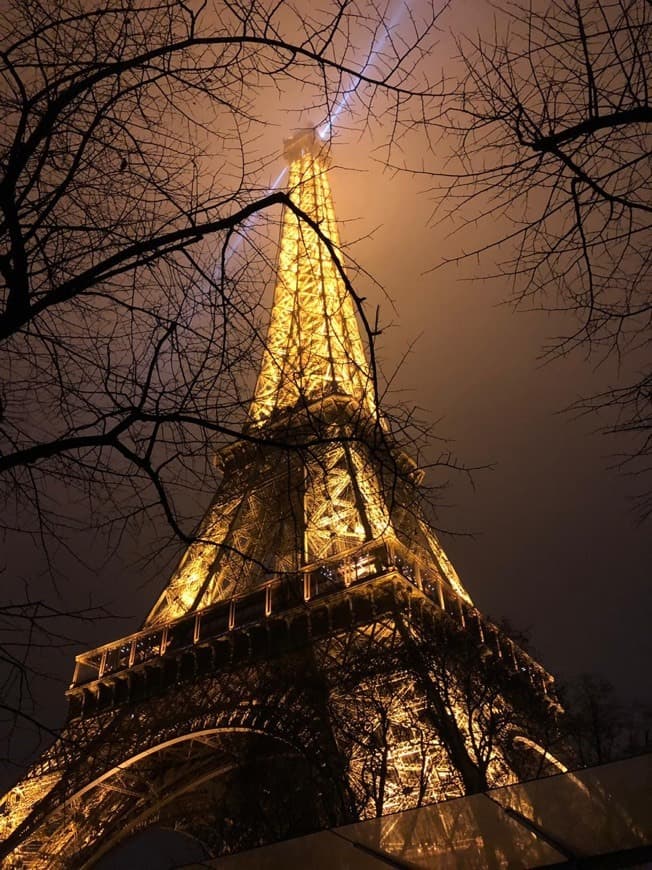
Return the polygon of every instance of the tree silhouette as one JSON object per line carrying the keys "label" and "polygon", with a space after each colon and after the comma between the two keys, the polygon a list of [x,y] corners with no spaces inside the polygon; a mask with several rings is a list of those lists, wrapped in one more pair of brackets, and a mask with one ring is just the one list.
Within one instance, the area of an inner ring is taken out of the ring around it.
{"label": "tree silhouette", "polygon": [[[3,532],[18,546],[40,549],[54,575],[62,572],[54,552],[74,551],[79,530],[95,527],[110,550],[121,546],[125,533],[143,534],[156,521],[187,545],[193,538],[197,492],[215,490],[211,460],[216,446],[240,436],[250,394],[252,366],[261,354],[280,205],[296,209],[286,192],[269,188],[270,166],[281,145],[276,130],[262,138],[272,125],[268,104],[278,102],[289,115],[288,133],[301,110],[323,125],[342,103],[366,120],[391,110],[394,120],[391,136],[398,137],[433,89],[415,70],[434,40],[438,8],[413,23],[408,41],[389,40],[388,26],[374,2],[333,2],[312,12],[287,4],[176,2],[86,4],[84,0],[19,0],[9,3],[0,25],[2,129],[0,133],[0,336],[3,372],[0,382],[0,492]],[[2,615],[28,614],[30,620],[50,620],[52,612],[31,609],[33,595],[20,594]],[[14,687],[24,685],[24,660],[13,658],[10,640],[2,640]]]}
{"label": "tree silhouette", "polygon": [[612,685],[603,678],[592,674],[583,674],[561,687],[561,696],[566,709],[564,728],[568,741],[579,764],[584,767],[606,763],[646,751],[650,743],[649,723],[651,711],[643,705],[635,704],[624,705],[617,697]]}
{"label": "tree silhouette", "polygon": [[[649,475],[652,440],[649,355],[651,315],[650,284],[651,155],[649,133],[652,116],[648,76],[652,7],[636,0],[555,0],[546,4],[511,2],[497,9],[494,33],[458,41],[462,74],[432,125],[452,137],[451,160],[443,171],[424,171],[436,177],[445,217],[461,217],[468,225],[491,224],[489,238],[462,255],[498,257],[496,274],[512,284],[511,300],[523,307],[570,313],[574,327],[545,350],[549,357],[577,352],[626,362],[622,383],[573,407],[583,413],[610,408],[608,431],[628,434],[621,466],[632,474]],[[638,509],[643,519],[652,513],[649,483],[642,484]]]}
{"label": "tree silhouette", "polygon": [[254,144],[267,123],[253,103],[259,91],[300,86],[307,91],[315,116],[324,119],[345,90],[369,115],[393,99],[401,120],[404,102],[420,95],[409,78],[412,61],[424,51],[436,17],[424,22],[411,47],[376,60],[371,73],[354,63],[359,51],[352,29],[361,27],[371,51],[384,26],[373,5],[337,4],[328,12],[285,19],[284,10],[239,2],[222,7],[171,2],[88,9],[84,3],[13,3],[3,25],[2,233],[0,339],[3,343],[2,450],[0,465],[4,491],[16,510],[37,510],[40,529],[56,530],[59,518],[42,495],[47,481],[102,493],[123,520],[129,511],[158,504],[177,531],[182,532],[169,494],[177,463],[201,450],[212,437],[237,435],[242,416],[242,378],[260,344],[261,295],[269,279],[260,250],[251,264],[251,247],[237,248],[248,218],[273,206],[293,204],[283,192],[262,193],[267,154]]}

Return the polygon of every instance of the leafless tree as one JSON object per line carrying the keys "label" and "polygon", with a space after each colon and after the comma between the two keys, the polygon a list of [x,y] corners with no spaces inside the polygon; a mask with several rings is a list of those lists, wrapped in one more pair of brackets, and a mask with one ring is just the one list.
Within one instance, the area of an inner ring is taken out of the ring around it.
{"label": "leafless tree", "polygon": [[41,739],[51,738],[55,733],[48,724],[48,717],[40,715],[38,699],[42,697],[43,681],[53,680],[53,656],[69,656],[77,645],[75,633],[79,626],[93,622],[108,615],[102,607],[80,607],[77,611],[65,610],[46,600],[30,598],[29,590],[25,589],[22,596],[12,599],[5,594],[0,609],[0,740],[0,756],[6,764],[6,774],[10,779],[15,773],[14,764],[19,770],[21,757],[37,748]]}
{"label": "leafless tree", "polygon": [[325,120],[335,102],[352,89],[367,114],[390,96],[400,121],[403,103],[418,92],[410,78],[411,62],[424,50],[436,13],[405,51],[384,52],[365,73],[357,36],[366,37],[368,55],[383,32],[382,18],[372,5],[338,4],[312,17],[284,4],[271,8],[250,2],[211,6],[205,3],[108,4],[23,2],[12,5],[3,25],[2,256],[3,289],[0,334],[3,343],[2,452],[0,467],[5,495],[16,511],[37,509],[40,531],[58,520],[42,495],[45,480],[103,493],[125,518],[131,508],[157,504],[181,533],[168,483],[179,473],[178,464],[205,447],[209,436],[235,436],[243,413],[242,379],[260,340],[261,295],[270,276],[242,250],[246,218],[278,204],[292,205],[283,192],[264,195],[264,171],[277,142],[262,147],[257,139],[268,124],[258,100],[301,86],[316,117]]}
{"label": "leafless tree", "polygon": [[[483,627],[484,640],[480,643],[471,626],[463,628],[448,620],[440,620],[426,644],[416,644],[410,636],[408,626],[404,626],[405,647],[413,672],[427,699],[429,716],[438,729],[451,764],[458,771],[464,794],[474,794],[500,783],[510,767],[521,779],[540,775],[551,768],[549,752],[556,756],[560,749],[559,707],[554,690],[547,696],[541,692],[541,673],[535,673],[537,666],[516,646],[508,635],[489,622]],[[539,750],[523,752],[519,740],[527,734],[529,746],[537,745]],[[533,666],[532,674],[524,672]],[[540,688],[533,689],[538,679]]]}
{"label": "leafless tree", "polygon": [[[454,140],[448,169],[425,173],[438,176],[437,193],[445,218],[457,217],[467,226],[488,228],[466,257],[484,254],[488,263],[498,258],[497,275],[511,282],[511,299],[521,306],[570,313],[574,326],[545,349],[550,357],[575,351],[624,360],[620,384],[576,406],[582,412],[610,408],[608,431],[628,433],[622,466],[633,474],[649,474],[652,445],[651,383],[649,365],[652,309],[650,289],[652,190],[650,127],[652,120],[649,79],[652,6],[639,0],[555,0],[548,2],[516,2],[495,5],[494,33],[457,41],[462,72],[453,97],[433,124]],[[642,518],[652,514],[649,484],[644,484],[639,507]]]}
{"label": "leafless tree", "polygon": [[408,24],[411,32],[398,42],[373,0],[343,0],[308,11],[306,4],[156,0],[149,3],[92,3],[87,0],[13,0],[5,9],[0,27],[2,128],[0,132],[0,343],[0,491],[3,534],[49,554],[53,540],[59,549],[73,547],[78,530],[95,524],[115,548],[126,531],[160,519],[184,542],[191,540],[198,505],[189,506],[188,494],[214,489],[209,458],[217,443],[238,436],[246,411],[252,366],[264,341],[265,302],[272,274],[269,241],[275,240],[279,206],[295,207],[285,193],[269,188],[269,171],[280,144],[270,104],[300,122],[325,123],[341,101],[365,120],[391,112],[395,138],[433,90],[416,69],[434,39],[439,7]]}
{"label": "leafless tree", "polygon": [[650,744],[650,710],[641,705],[633,704],[625,705],[619,701],[612,685],[606,679],[590,674],[584,674],[562,686],[562,696],[565,707],[564,728],[580,766],[589,766],[603,764],[646,751]]}
{"label": "leafless tree", "polygon": [[[356,812],[363,817],[372,817],[464,794],[475,794],[510,780],[516,773],[519,778],[530,778],[558,770],[551,758],[561,751],[569,761],[560,726],[560,707],[553,692],[545,696],[524,669],[528,659],[497,626],[485,625],[485,641],[480,641],[476,625],[458,626],[450,616],[440,611],[435,619],[408,618],[399,606],[394,613],[395,638],[374,650],[373,644],[349,660],[329,698],[329,715],[352,779]],[[512,657],[512,648],[518,656],[519,666]]]}

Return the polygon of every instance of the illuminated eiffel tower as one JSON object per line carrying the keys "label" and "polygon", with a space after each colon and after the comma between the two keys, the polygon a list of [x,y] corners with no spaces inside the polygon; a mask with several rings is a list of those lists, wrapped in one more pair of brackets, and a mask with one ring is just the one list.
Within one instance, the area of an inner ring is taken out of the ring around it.
{"label": "illuminated eiffel tower", "polygon": [[312,129],[286,142],[290,195],[311,224],[285,209],[272,320],[243,439],[219,452],[223,481],[199,531],[139,632],[78,656],[69,696],[71,713],[62,734],[2,802],[0,822],[9,867],[88,867],[130,835],[149,826],[172,827],[201,839],[216,856],[311,830],[400,810],[515,780],[544,760],[535,723],[549,720],[555,702],[551,676],[477,611],[419,507],[420,475],[413,460],[398,448],[377,406],[372,369],[367,361],[343,267],[324,154]]}

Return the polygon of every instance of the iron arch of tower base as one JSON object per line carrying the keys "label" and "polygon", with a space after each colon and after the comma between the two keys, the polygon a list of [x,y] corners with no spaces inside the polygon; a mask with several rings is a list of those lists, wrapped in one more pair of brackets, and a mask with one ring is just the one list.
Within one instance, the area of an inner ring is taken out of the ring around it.
{"label": "iron arch of tower base", "polygon": [[[60,865],[88,868],[131,836],[155,824],[183,831],[203,843],[210,854],[217,856],[339,823],[344,816],[332,811],[337,802],[338,785],[324,768],[324,764],[279,736],[253,729],[230,728],[206,730],[185,735],[142,753],[116,767],[70,800],[67,806],[68,826],[74,817],[75,838],[61,856]],[[104,824],[99,831],[96,820],[102,818]]]}
{"label": "iron arch of tower base", "polygon": [[17,867],[24,856],[29,854],[29,866],[56,867],[88,866],[122,835],[156,814],[156,807],[165,803],[166,795],[187,793],[201,780],[207,781],[236,769],[252,770],[251,759],[258,760],[255,744],[264,742],[268,757],[292,759],[286,767],[301,767],[303,777],[315,783],[315,794],[329,795],[322,812],[317,805],[314,827],[329,826],[351,820],[343,767],[323,709],[323,687],[308,649],[271,661],[260,661],[170,686],[137,704],[113,709],[87,719],[73,719],[30,775],[32,783],[55,781],[1,847],[7,856],[16,848]]}

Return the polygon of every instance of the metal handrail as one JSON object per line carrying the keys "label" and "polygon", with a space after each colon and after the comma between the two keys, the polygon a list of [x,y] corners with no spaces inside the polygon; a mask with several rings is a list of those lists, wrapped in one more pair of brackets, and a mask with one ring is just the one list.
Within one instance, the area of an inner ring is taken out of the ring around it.
{"label": "metal handrail", "polygon": [[187,648],[250,624],[293,609],[317,598],[326,597],[392,572],[398,573],[464,627],[474,624],[480,641],[505,661],[516,671],[527,673],[532,681],[536,677],[545,692],[553,680],[542,667],[501,632],[499,628],[483,618],[479,611],[462,598],[445,582],[432,565],[428,565],[396,539],[371,542],[344,556],[311,566],[296,574],[276,575],[252,590],[173,620],[163,625],[145,629],[76,656],[75,670],[69,691],[79,689],[88,684],[123,672],[161,657],[169,650]]}

